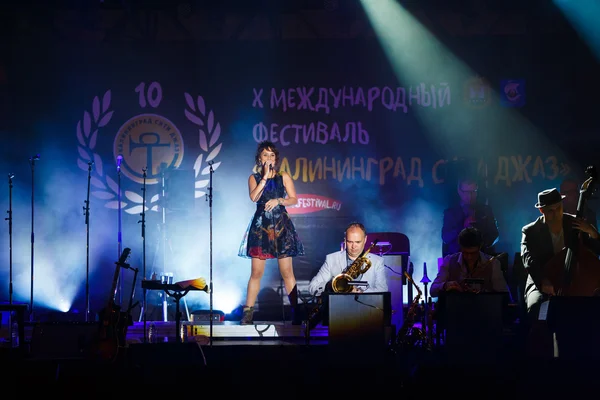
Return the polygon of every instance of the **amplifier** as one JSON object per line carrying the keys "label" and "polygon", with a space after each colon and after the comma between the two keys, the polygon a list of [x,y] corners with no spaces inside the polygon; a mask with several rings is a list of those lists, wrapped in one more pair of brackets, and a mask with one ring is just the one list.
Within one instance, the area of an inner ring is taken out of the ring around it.
{"label": "amplifier", "polygon": [[[210,310],[198,310],[191,313],[191,320],[194,322],[210,322]],[[225,315],[222,311],[218,310],[213,310],[212,321],[216,322],[225,321]]]}

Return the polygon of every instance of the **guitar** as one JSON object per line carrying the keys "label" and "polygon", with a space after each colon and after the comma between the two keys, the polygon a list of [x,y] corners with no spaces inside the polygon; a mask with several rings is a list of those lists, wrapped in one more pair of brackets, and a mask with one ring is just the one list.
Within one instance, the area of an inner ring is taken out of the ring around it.
{"label": "guitar", "polygon": [[121,311],[121,307],[115,303],[114,299],[116,291],[120,270],[123,267],[128,268],[126,262],[131,252],[131,248],[125,248],[117,262],[112,282],[110,294],[107,306],[98,313],[99,319],[99,323],[96,341],[93,355],[102,360],[111,362],[116,360],[120,349],[125,345],[126,330],[129,325],[129,316],[127,312]]}

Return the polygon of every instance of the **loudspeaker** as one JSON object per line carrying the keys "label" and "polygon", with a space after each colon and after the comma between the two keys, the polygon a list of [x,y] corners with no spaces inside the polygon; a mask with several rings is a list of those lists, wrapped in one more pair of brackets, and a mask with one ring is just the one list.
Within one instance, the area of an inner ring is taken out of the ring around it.
{"label": "loudspeaker", "polygon": [[98,331],[98,322],[89,323],[85,322],[46,322],[35,324],[32,331],[30,353],[31,358],[48,359],[83,359],[89,357],[92,343]]}

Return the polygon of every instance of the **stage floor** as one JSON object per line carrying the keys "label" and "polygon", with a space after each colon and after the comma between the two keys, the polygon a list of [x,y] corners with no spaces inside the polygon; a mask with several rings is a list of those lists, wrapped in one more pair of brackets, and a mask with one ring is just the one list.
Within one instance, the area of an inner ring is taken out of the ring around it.
{"label": "stage floor", "polygon": [[[327,335],[327,327],[317,326],[307,341],[302,327],[280,322],[267,322],[243,326],[235,322],[214,323],[210,340],[210,324],[203,323],[183,324],[189,332],[184,343],[175,342],[175,322],[155,322],[159,343],[143,343],[143,323],[136,323],[128,329],[127,344],[114,363],[99,362],[80,355],[78,344],[97,327],[92,324],[72,323],[43,324],[44,333],[28,337],[31,352],[24,354],[15,349],[1,348],[2,380],[26,387],[40,387],[62,395],[84,390],[88,393],[111,393],[121,395],[158,394],[166,393],[174,395],[211,393],[215,389],[228,394],[279,396],[284,389],[287,397],[304,397],[331,391],[342,391],[350,395],[405,395],[418,399],[440,397],[435,388],[452,387],[468,376],[470,381],[459,385],[468,388],[466,395],[460,388],[460,398],[481,398],[482,393],[493,393],[497,395],[485,398],[528,398],[524,394],[540,393],[540,381],[553,394],[560,388],[588,389],[599,372],[597,365],[529,360],[511,345],[505,349],[502,360],[485,360],[468,363],[446,359],[443,348],[426,351],[420,348],[405,353],[389,346],[377,354],[357,343],[342,350],[332,348]],[[27,326],[28,335],[33,334],[34,326]]]}

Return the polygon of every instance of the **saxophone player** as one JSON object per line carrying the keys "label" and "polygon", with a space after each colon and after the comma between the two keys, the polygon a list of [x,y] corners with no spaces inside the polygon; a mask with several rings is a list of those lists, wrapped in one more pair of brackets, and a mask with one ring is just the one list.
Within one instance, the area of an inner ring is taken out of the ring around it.
{"label": "saxophone player", "polygon": [[[316,274],[309,283],[309,290],[312,295],[322,299],[326,299],[326,296],[322,296],[324,292],[332,292],[332,281],[347,269],[362,255],[368,259],[369,268],[363,273],[357,276],[355,280],[367,283],[366,287],[352,286],[351,293],[374,292],[388,292],[387,277],[385,271],[384,261],[382,257],[371,253],[364,255],[365,247],[367,240],[367,234],[364,225],[358,222],[353,222],[347,226],[344,237],[345,249],[327,255],[325,261]],[[327,305],[320,301],[319,311],[313,313],[314,317],[309,319],[309,324],[311,329],[322,319],[327,322]],[[360,258],[357,262],[361,262]]]}
{"label": "saxophone player", "polygon": [[[316,275],[312,279],[309,284],[309,290],[312,295],[319,296],[325,291],[329,283],[349,266],[363,253],[367,239],[365,227],[361,223],[353,222],[345,229],[345,250],[338,251],[327,255],[325,261]],[[369,252],[366,256],[371,263],[371,267],[363,274],[357,277],[356,280],[369,283],[365,288],[354,286],[351,292],[384,292],[388,291],[387,280],[383,258]]]}

